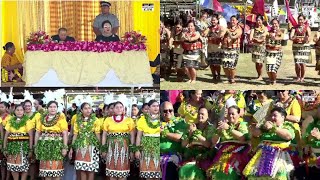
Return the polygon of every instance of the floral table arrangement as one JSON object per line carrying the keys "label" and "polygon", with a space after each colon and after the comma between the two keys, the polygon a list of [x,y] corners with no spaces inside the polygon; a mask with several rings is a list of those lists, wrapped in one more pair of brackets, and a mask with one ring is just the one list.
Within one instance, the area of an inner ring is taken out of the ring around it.
{"label": "floral table arrangement", "polygon": [[27,41],[27,51],[43,51],[47,52],[52,51],[78,51],[97,52],[101,53],[102,52],[109,52],[113,51],[114,52],[121,53],[124,51],[145,51],[146,47],[145,43],[146,41],[146,37],[137,32],[133,31],[125,33],[124,37],[122,37],[122,41],[116,42],[88,42],[84,41],[80,42],[81,41],[75,42],[67,42],[59,43],[51,40],[47,34],[43,31],[39,31],[31,34]]}

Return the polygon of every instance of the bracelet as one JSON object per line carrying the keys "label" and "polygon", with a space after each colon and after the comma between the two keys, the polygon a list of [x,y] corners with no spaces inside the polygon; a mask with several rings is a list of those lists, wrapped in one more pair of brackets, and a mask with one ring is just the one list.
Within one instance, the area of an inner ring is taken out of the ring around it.
{"label": "bracelet", "polygon": [[69,146],[64,144],[62,147],[62,149],[66,150],[70,149],[67,147]]}
{"label": "bracelet", "polygon": [[108,146],[107,148],[107,144],[102,145],[100,147],[100,151],[103,152],[107,152]]}
{"label": "bracelet", "polygon": [[166,129],[161,132],[161,136],[162,138],[166,138],[166,137],[169,132],[169,131],[170,130]]}
{"label": "bracelet", "polygon": [[136,152],[141,150],[141,146],[137,146],[133,144],[130,144],[129,147],[130,152]]}
{"label": "bracelet", "polygon": [[194,140],[198,140],[198,135],[202,135],[202,132],[201,131],[197,129],[198,130],[195,130],[192,134],[192,135],[189,140],[193,141]]}
{"label": "bracelet", "polygon": [[181,138],[179,139],[184,140],[188,138],[188,135],[184,133],[181,137]]}
{"label": "bracelet", "polygon": [[275,133],[276,133],[277,128],[275,124],[271,129],[270,132]]}
{"label": "bracelet", "polygon": [[229,133],[233,133],[231,132],[235,129],[234,126],[229,126],[229,129],[227,129],[228,134]]}

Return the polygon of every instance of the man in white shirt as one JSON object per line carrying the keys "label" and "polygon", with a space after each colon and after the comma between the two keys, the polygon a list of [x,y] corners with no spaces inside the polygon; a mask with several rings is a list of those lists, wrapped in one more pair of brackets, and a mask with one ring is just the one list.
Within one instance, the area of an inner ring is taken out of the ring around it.
{"label": "man in white shirt", "polygon": [[228,24],[227,26],[227,22],[225,18],[220,14],[219,15],[219,25],[225,28],[227,28]]}

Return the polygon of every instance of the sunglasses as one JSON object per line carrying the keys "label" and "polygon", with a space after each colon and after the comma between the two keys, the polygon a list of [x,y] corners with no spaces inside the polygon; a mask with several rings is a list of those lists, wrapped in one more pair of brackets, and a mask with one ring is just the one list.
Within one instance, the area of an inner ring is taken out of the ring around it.
{"label": "sunglasses", "polygon": [[169,113],[167,112],[172,113],[173,111],[173,109],[166,109],[162,111],[165,113]]}

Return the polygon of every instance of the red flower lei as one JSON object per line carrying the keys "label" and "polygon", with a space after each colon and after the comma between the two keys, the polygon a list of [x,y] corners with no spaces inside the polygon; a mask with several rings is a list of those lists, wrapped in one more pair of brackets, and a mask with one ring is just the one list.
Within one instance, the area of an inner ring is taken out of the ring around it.
{"label": "red flower lei", "polygon": [[115,115],[113,115],[113,120],[118,123],[122,122],[124,118],[124,115],[121,115],[121,119],[119,120],[117,120]]}

